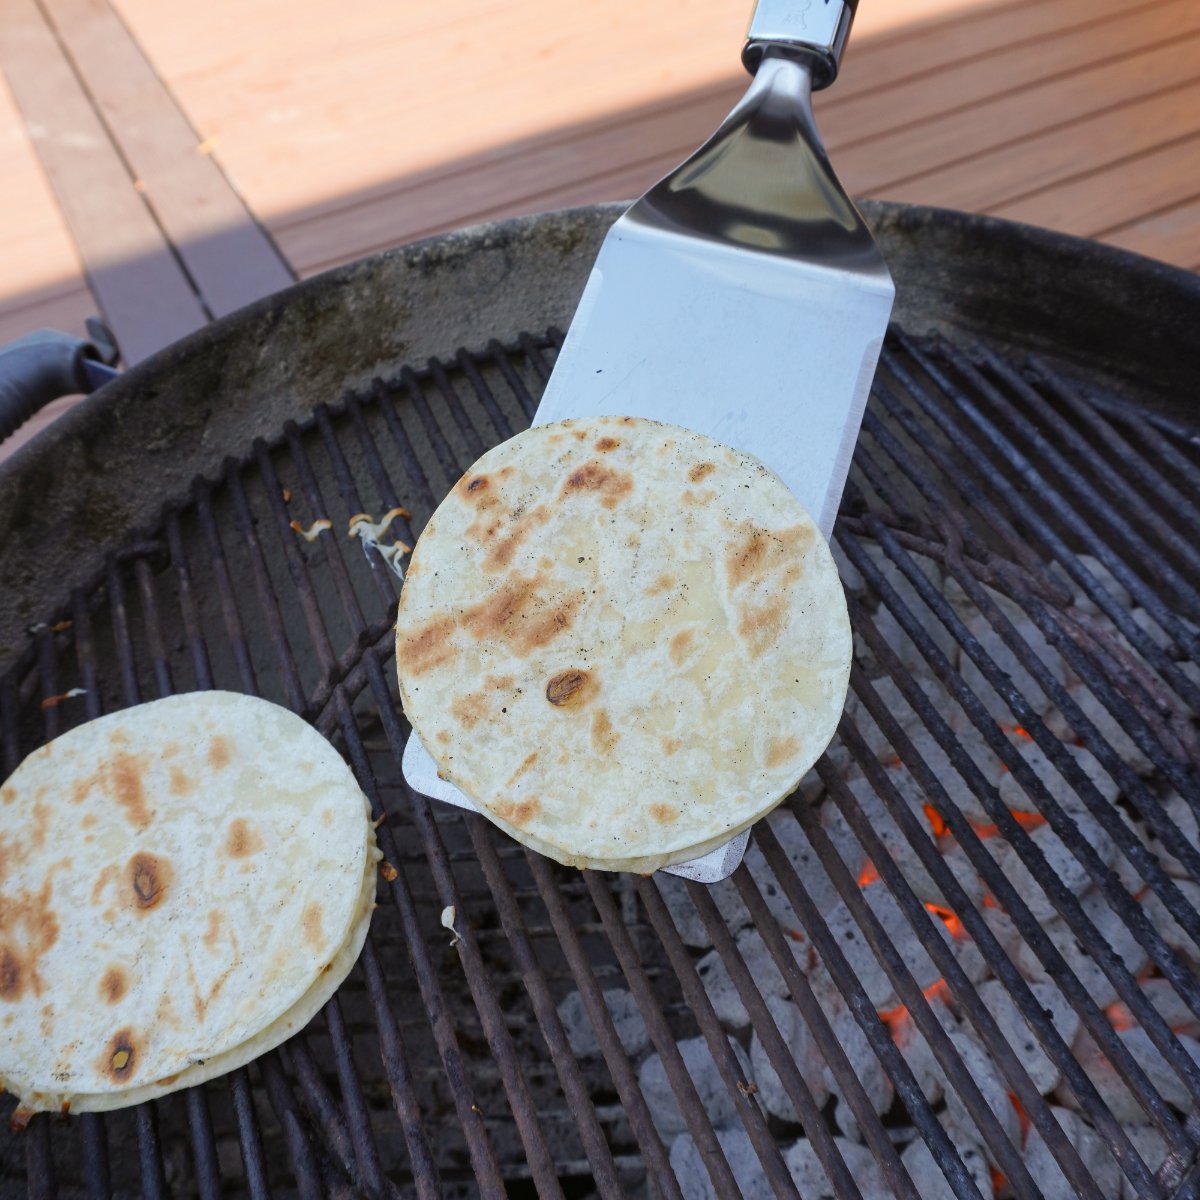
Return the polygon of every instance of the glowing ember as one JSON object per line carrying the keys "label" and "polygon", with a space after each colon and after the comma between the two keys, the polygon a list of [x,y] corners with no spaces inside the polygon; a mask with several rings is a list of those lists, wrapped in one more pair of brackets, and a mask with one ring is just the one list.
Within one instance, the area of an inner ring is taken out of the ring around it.
{"label": "glowing ember", "polygon": [[1014,1092],[1009,1092],[1008,1097],[1017,1115],[1020,1126],[1020,1138],[1022,1149],[1024,1146],[1032,1123],[1028,1113]]}
{"label": "glowing ember", "polygon": [[867,860],[860,873],[857,882],[859,887],[864,889],[881,878],[881,877],[872,860]]}
{"label": "glowing ember", "polygon": [[925,906],[928,911],[942,919],[951,937],[961,939],[968,936],[962,923],[953,910],[941,905],[927,902]]}
{"label": "glowing ember", "polygon": [[927,802],[922,808],[935,837],[945,836],[949,832],[949,827],[936,808]]}
{"label": "glowing ember", "polygon": [[[878,1017],[889,1029],[895,1042],[903,1043],[911,1022],[909,1010],[902,1004],[890,1009],[877,1011]],[[944,977],[940,977],[922,993],[928,1001],[936,997],[948,1003],[951,993]]]}
{"label": "glowing ember", "polygon": [[[1029,833],[1047,823],[1046,819],[1039,813],[1010,810],[1010,814],[1017,823]],[[999,832],[998,826],[994,824],[985,826],[971,825],[979,838],[985,839],[997,836]]]}
{"label": "glowing ember", "polygon": [[1116,1001],[1104,1010],[1107,1017],[1114,1031],[1121,1032],[1133,1028],[1135,1022],[1129,1009],[1123,1002]]}
{"label": "glowing ember", "polygon": [[994,1196],[998,1196],[1007,1189],[1008,1185],[1007,1179],[996,1167],[991,1167],[990,1172],[991,1182]]}

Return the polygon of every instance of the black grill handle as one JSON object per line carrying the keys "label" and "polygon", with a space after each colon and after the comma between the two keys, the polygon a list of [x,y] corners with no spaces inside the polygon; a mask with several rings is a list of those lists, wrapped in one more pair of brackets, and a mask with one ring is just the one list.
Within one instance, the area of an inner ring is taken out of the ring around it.
{"label": "black grill handle", "polygon": [[119,357],[113,334],[99,321],[93,318],[86,322],[91,341],[53,330],[39,330],[0,348],[0,442],[7,438],[35,413],[57,398],[68,395],[90,393],[117,374],[112,365]]}

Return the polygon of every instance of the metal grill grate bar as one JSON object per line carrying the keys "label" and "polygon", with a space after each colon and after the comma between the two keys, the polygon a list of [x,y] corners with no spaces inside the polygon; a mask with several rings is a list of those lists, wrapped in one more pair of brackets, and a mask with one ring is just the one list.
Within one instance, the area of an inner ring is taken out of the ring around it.
{"label": "metal grill grate bar", "polygon": [[[378,841],[394,870],[356,972],[313,1027],[248,1071],[131,1113],[73,1121],[90,1196],[126,1189],[132,1171],[148,1196],[174,1185],[161,1138],[186,1137],[200,1196],[227,1193],[225,1139],[237,1138],[246,1191],[432,1198],[461,1183],[489,1196],[524,1187],[561,1197],[581,1172],[600,1196],[625,1196],[641,1170],[657,1196],[686,1198],[603,991],[624,986],[640,1011],[681,1117],[718,1194],[735,1194],[745,1175],[692,1080],[677,1039],[700,1033],[762,1181],[778,1197],[797,1195],[777,1131],[742,1072],[685,930],[686,903],[747,1013],[805,1137],[839,1195],[863,1195],[834,1134],[848,1109],[891,1194],[916,1200],[920,1190],[893,1141],[896,1121],[909,1121],[958,1197],[987,1197],[840,944],[817,891],[822,872],[1013,1195],[1038,1194],[1020,1136],[950,1036],[897,933],[872,906],[851,854],[865,854],[898,920],[930,961],[951,1004],[1078,1196],[1108,1195],[1053,1111],[1070,1093],[1138,1194],[1163,1200],[1186,1183],[1200,1134],[1178,1114],[998,861],[992,835],[1006,843],[1193,1102],[1200,1099],[1200,1069],[1097,923],[1101,911],[1136,938],[1157,976],[1200,1019],[1200,980],[1140,901],[1151,899],[1200,942],[1200,911],[1130,821],[1137,819],[1200,881],[1200,847],[1189,844],[1162,790],[1170,785],[1200,813],[1190,729],[1200,692],[1183,659],[1200,641],[1184,619],[1199,612],[1187,523],[1196,507],[1155,464],[1193,476],[1200,468],[1176,435],[1079,391],[1042,362],[1017,368],[979,347],[900,337],[889,343],[837,528],[842,556],[863,585],[849,597],[854,626],[879,675],[857,666],[840,739],[804,790],[824,789],[823,807],[801,799],[756,830],[752,855],[724,891],[569,872],[511,844],[478,816],[434,807],[404,787],[397,766],[408,734],[387,668],[399,582],[373,547],[344,548],[348,518],[375,503],[414,510],[390,530],[409,544],[464,465],[533,416],[560,334],[404,370],[285,429],[163,514],[160,532],[110,557],[96,592],[72,596],[70,633],[40,628],[21,667],[0,681],[0,732],[7,771],[18,764],[21,744],[51,738],[80,717],[190,687],[230,686],[280,699],[341,743],[381,825]],[[1157,1177],[1024,974],[1025,953],[1056,986],[1172,1156]],[[759,936],[837,1091],[837,1116],[822,1108],[723,907],[733,897]],[[992,756],[1078,863],[1092,889],[1086,908],[1008,807],[984,757]],[[879,1117],[809,972],[822,969],[894,1090],[894,1107]],[[1004,991],[1063,1081],[1046,1097],[983,998],[984,977]],[[38,1116],[25,1143],[31,1192],[57,1193],[56,1170],[72,1177],[64,1134]],[[598,1051],[579,1058],[557,1000],[574,988]],[[1122,792],[1119,806],[1063,742],[1064,720]],[[1148,783],[1101,731],[1111,717],[1159,773]],[[1146,519],[1096,509],[1101,479],[1128,466],[1113,494],[1127,510],[1151,497]],[[1158,627],[1142,627],[1073,547],[1094,556]],[[1121,635],[1140,666],[1119,680],[1103,661],[1107,637]],[[1016,744],[1008,716],[1068,788],[1060,794]],[[451,905],[462,943],[438,956],[437,912]],[[935,816],[974,873],[971,892],[944,855]],[[82,706],[35,707],[73,683],[88,690]],[[1085,814],[1117,848],[1108,860],[1083,835]],[[309,546],[289,528],[321,517],[334,523]],[[948,913],[959,922],[979,967],[941,930]],[[1044,662],[1035,633],[1061,654],[1075,683]],[[926,573],[933,561],[962,598],[953,604]],[[1002,941],[984,904],[998,905],[1016,941]],[[945,902],[930,907],[912,872],[921,870]],[[1005,653],[1033,684],[1027,695],[1008,677]],[[403,1150],[387,1142],[381,1112],[398,1124]],[[810,946],[806,967],[789,944],[789,927]],[[812,858],[794,860],[790,836],[805,838]],[[969,797],[992,823],[986,835],[964,803]],[[1040,508],[1023,490],[1036,481],[1051,503]],[[1091,599],[1095,619],[1077,609],[1072,588]],[[964,783],[940,777],[936,751]],[[452,1150],[429,1122],[456,1131]]]}

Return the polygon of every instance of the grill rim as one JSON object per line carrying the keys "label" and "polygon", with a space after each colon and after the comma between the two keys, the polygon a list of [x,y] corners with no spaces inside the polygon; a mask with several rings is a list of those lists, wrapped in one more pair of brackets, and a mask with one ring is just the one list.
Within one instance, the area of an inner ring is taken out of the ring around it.
{"label": "grill rim", "polygon": [[[126,661],[130,641],[126,608],[128,602],[135,602],[142,584],[149,577],[146,563],[135,556],[133,564],[133,579],[127,575],[123,581],[116,569],[116,560],[110,558],[106,563],[102,584],[109,597],[113,622],[120,626],[118,644],[125,649],[118,667],[126,703],[137,702],[139,687],[143,690],[154,684],[139,684],[131,663]],[[319,1170],[325,1165],[313,1158],[314,1148],[300,1132],[294,1103],[283,1086],[278,1061],[272,1059],[262,1067],[272,1105],[283,1123],[294,1165],[304,1163],[303,1177],[311,1181],[316,1178]],[[143,1159],[143,1180],[152,1192],[160,1192],[165,1184],[161,1176],[161,1158],[157,1145],[158,1134],[153,1121],[153,1114],[145,1115],[139,1113],[137,1131],[139,1150]],[[246,545],[251,547],[254,540],[253,521],[241,495],[240,477],[233,465],[227,464],[225,472],[215,480],[216,486],[225,486],[233,500],[235,511],[234,522]],[[342,473],[338,469],[338,457],[341,452],[337,440],[330,431],[327,409],[318,408],[308,421],[309,431],[321,437],[331,451],[337,483],[328,485],[325,494],[331,498],[334,491],[343,490],[342,500],[349,503],[352,508],[359,507],[357,500],[344,493]],[[282,433],[276,432],[275,442],[286,445],[303,477],[305,457],[303,447],[299,444],[297,427],[286,422]],[[265,444],[258,441],[247,461],[256,464],[267,484],[280,482],[273,474]],[[161,638],[151,623],[146,629],[149,640],[149,650],[157,669],[164,659],[161,650]],[[459,464],[455,462],[453,452],[444,445],[445,462],[434,444],[434,455],[443,474],[456,472]],[[368,690],[378,693],[380,689],[378,678],[380,666],[369,654],[364,668],[369,677]],[[49,636],[43,631],[29,648],[38,656],[50,654]],[[261,601],[268,612],[277,610],[278,601],[268,581],[265,588],[271,595]],[[415,373],[408,371],[401,379],[415,398],[418,392]],[[604,901],[611,905],[611,899],[606,892],[595,892],[589,882],[589,889],[598,907],[602,909]],[[338,589],[343,607],[355,607],[351,589]],[[58,712],[51,708],[46,714],[47,733],[51,734],[58,721]],[[374,630],[366,628],[360,612],[356,623],[352,618],[360,636],[370,634]],[[615,910],[606,925],[610,926],[610,941],[613,929],[619,931]],[[314,481],[310,503],[320,501],[319,488]],[[30,1140],[30,1151],[36,1160],[38,1152],[38,1138]],[[530,362],[535,364],[539,361],[536,346],[531,344]],[[295,545],[284,533],[283,542],[286,551]],[[322,661],[323,668],[335,667],[330,651],[329,661]],[[286,516],[276,511],[274,524],[279,524],[281,516],[286,525]],[[295,698],[303,699],[298,689],[299,685],[295,680]],[[414,408],[423,421],[425,415],[417,404]],[[453,893],[453,880],[442,884]],[[272,495],[277,495],[280,489],[276,486],[268,489]],[[359,1147],[353,1146],[352,1157],[357,1160]],[[453,415],[453,406],[447,405],[446,415]],[[203,1114],[196,1113],[200,1125],[204,1125]],[[345,1158],[348,1151],[343,1147],[338,1156]],[[325,512],[325,505],[316,502],[316,508]],[[53,671],[53,658],[48,656],[47,661]],[[262,584],[256,580],[254,590],[260,590]],[[378,586],[382,581],[378,576],[373,580]],[[348,1104],[346,1116],[353,1118]],[[347,1131],[341,1131],[341,1138],[345,1141]],[[308,479],[304,480],[304,488],[308,491]],[[165,686],[171,688],[168,675]],[[771,844],[771,836],[767,834],[767,844]],[[170,540],[170,527],[168,522],[167,535]],[[344,713],[343,721],[349,718],[349,713]],[[321,1155],[320,1147],[316,1147],[317,1156]],[[359,1161],[360,1168],[368,1164]],[[254,677],[251,667],[250,683]],[[349,484],[352,491],[354,485],[351,480]],[[432,439],[433,429],[428,431]],[[706,1029],[706,1035],[714,1032]],[[319,617],[316,625],[322,624]],[[669,941],[664,937],[664,946]],[[514,1105],[514,1114],[519,1106]],[[252,557],[257,556],[252,549]]]}
{"label": "grill rim", "polygon": [[[376,378],[394,375],[396,363],[453,362],[461,349],[516,342],[525,330],[567,326],[601,239],[626,205],[607,203],[470,227],[375,255],[310,278],[231,314],[155,354],[102,388],[0,465],[0,578],[17,582],[0,593],[0,673],[10,668],[25,647],[28,625],[41,612],[59,610],[104,560],[94,532],[100,525],[122,539],[157,523],[162,495],[185,495],[195,476],[216,477],[229,448],[273,437],[289,420],[305,420],[329,395],[370,391]],[[1100,369],[1110,392],[1169,417],[1193,411],[1178,400],[1200,374],[1200,276],[1123,250],[1030,226],[945,209],[864,200],[861,205],[897,283],[896,323],[913,333],[959,330],[986,343],[1038,351],[1070,376]]]}

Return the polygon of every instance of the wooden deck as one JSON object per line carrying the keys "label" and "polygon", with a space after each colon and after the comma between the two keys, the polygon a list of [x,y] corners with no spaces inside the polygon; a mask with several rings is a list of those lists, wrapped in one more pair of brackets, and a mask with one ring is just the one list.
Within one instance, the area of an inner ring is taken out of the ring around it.
{"label": "wooden deck", "polygon": [[[332,265],[446,229],[512,214],[634,196],[703,141],[746,87],[737,58],[750,1],[694,0],[687,5],[581,0],[568,9],[545,0],[451,0],[432,6],[401,0],[207,0],[5,0],[0,7],[0,142],[5,157],[4,224],[0,232],[0,343],[45,324],[78,331],[89,313],[105,315],[131,363],[223,312]],[[1106,241],[1194,270],[1200,269],[1200,2],[1175,0],[864,0],[838,86],[818,97],[818,121],[839,174],[854,194],[987,212]]]}

